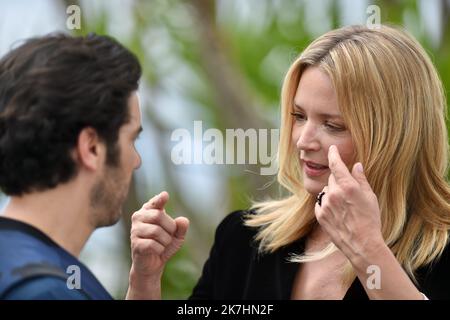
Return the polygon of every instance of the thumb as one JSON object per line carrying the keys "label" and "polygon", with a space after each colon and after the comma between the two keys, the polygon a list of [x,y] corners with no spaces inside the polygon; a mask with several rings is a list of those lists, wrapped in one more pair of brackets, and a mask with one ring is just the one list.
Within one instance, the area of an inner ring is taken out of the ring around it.
{"label": "thumb", "polygon": [[169,198],[169,194],[165,191],[164,191],[150,199],[147,203],[144,204],[144,209],[157,209],[161,210],[164,209],[165,204],[168,202]]}
{"label": "thumb", "polygon": [[175,232],[175,237],[181,240],[184,240],[185,237],[189,227],[189,223],[190,223],[188,219],[184,217],[179,217],[173,220],[177,223],[176,224],[177,228]]}
{"label": "thumb", "polygon": [[361,163],[359,162],[357,162],[353,167],[352,171],[352,175],[362,186],[366,186],[369,185],[369,184],[365,175],[363,171],[363,167]]}
{"label": "thumb", "polygon": [[167,246],[165,251],[163,255],[165,261],[167,261],[180,249],[184,242],[185,238],[189,225],[189,221],[187,218],[183,217],[179,217],[173,220],[176,222],[177,228],[174,235],[175,236],[172,242]]}

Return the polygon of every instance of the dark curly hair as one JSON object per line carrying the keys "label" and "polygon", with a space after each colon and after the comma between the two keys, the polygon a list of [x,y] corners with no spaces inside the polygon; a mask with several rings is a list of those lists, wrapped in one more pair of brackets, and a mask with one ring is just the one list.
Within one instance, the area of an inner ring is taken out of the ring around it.
{"label": "dark curly hair", "polygon": [[53,34],[47,36],[29,39],[25,43],[11,51],[0,60],[0,188],[8,195],[20,195],[35,191],[47,190],[68,181],[77,174],[77,165],[70,153],[76,145],[80,131],[86,127],[93,127],[107,147],[107,164],[117,166],[119,161],[117,140],[120,127],[129,121],[128,99],[133,91],[137,90],[142,69],[136,56],[110,37],[91,34],[85,37],[76,37],[60,34]]}

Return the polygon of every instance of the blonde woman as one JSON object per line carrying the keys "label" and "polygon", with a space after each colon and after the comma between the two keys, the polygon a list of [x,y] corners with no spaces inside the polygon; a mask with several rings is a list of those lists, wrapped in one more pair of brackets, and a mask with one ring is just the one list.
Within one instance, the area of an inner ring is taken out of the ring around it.
{"label": "blonde woman", "polygon": [[[450,299],[450,252],[448,246],[450,219],[450,188],[445,179],[448,167],[448,138],[445,124],[446,104],[441,82],[432,63],[417,41],[400,29],[384,26],[375,31],[359,25],[330,31],[309,45],[288,70],[282,92],[278,182],[291,193],[288,197],[256,204],[252,210],[233,212],[219,225],[210,255],[191,297],[196,299]],[[135,254],[135,262],[145,261],[145,257]],[[167,202],[167,195],[162,194],[159,201]],[[146,266],[162,269],[164,264]],[[140,223],[134,230],[145,230]],[[135,236],[134,243],[143,240]]]}

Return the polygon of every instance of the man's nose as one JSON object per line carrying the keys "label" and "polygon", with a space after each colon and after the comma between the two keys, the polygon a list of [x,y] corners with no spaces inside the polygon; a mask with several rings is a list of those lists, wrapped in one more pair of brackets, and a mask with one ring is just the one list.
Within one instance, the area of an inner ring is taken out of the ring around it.
{"label": "man's nose", "polygon": [[136,169],[140,168],[141,164],[142,164],[142,160],[140,155],[141,154],[137,153],[137,158],[135,166],[135,170],[138,170]]}

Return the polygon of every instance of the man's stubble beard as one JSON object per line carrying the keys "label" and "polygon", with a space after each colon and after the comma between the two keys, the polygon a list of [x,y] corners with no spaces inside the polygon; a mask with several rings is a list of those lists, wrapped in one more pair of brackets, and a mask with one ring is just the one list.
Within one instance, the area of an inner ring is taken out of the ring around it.
{"label": "man's stubble beard", "polygon": [[92,225],[96,228],[113,225],[118,222],[122,214],[122,208],[127,196],[130,182],[123,176],[119,166],[114,166],[106,165],[103,175],[93,186],[90,193],[91,221]]}

